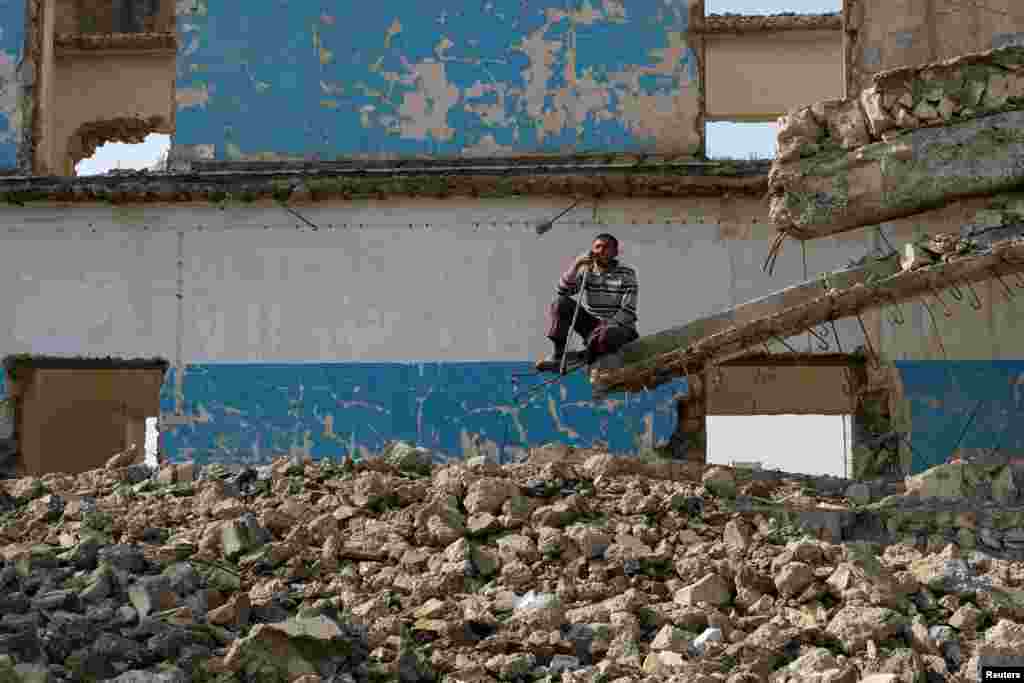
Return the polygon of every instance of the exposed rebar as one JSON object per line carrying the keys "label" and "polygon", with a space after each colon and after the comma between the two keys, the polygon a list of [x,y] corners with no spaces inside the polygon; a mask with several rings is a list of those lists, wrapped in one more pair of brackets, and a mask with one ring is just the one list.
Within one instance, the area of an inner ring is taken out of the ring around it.
{"label": "exposed rebar", "polygon": [[843,353],[836,327],[834,319],[829,320],[829,321],[836,343],[837,348],[840,353]]}
{"label": "exposed rebar", "polygon": [[921,302],[931,318],[933,333],[942,353],[944,359],[948,359],[934,313],[928,303],[923,300]]}
{"label": "exposed rebar", "polygon": [[968,301],[968,302],[972,309],[977,310],[981,310],[983,306],[979,296],[971,283],[967,281],[966,285],[972,296]]}
{"label": "exposed rebar", "polygon": [[873,366],[877,369],[881,367],[881,363],[873,348],[867,331],[860,313],[858,312],[856,316],[864,337],[866,347]]}

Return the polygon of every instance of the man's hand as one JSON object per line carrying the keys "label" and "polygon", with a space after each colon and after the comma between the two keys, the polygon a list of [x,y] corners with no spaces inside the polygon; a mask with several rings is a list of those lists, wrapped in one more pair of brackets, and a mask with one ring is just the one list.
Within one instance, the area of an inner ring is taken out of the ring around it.
{"label": "man's hand", "polygon": [[574,275],[578,274],[581,268],[590,266],[593,262],[593,257],[592,252],[588,251],[582,253],[575,258],[573,265],[573,271]]}

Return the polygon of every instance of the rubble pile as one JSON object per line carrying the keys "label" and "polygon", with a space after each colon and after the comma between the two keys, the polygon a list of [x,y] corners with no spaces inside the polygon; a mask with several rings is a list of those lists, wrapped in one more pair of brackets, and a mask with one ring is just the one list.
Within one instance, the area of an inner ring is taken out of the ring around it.
{"label": "rubble pile", "polygon": [[175,463],[153,470],[122,453],[102,468],[74,477],[55,474],[0,483],[0,681],[515,681],[748,683],[976,680],[979,657],[1024,653],[1024,565],[952,545],[850,542],[803,529],[788,518],[736,504],[752,500],[767,509],[793,504],[835,511],[863,510],[872,496],[919,496],[931,483],[890,495],[887,486],[827,484],[829,497],[815,497],[807,480],[749,476],[731,468],[549,447],[534,450],[524,462],[501,466],[480,457],[443,465],[433,464],[428,451],[398,443],[379,457],[344,462],[280,459],[265,467],[237,471]]}

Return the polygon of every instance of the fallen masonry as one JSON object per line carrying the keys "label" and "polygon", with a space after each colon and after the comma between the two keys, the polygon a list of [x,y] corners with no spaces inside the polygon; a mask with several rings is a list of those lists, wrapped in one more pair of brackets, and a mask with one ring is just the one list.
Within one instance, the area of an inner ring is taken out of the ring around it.
{"label": "fallen masonry", "polygon": [[975,681],[980,658],[1024,653],[1024,472],[1010,466],[947,465],[901,481],[854,482],[573,450],[536,449],[521,463],[500,466],[483,458],[433,465],[428,451],[398,442],[381,455],[355,463],[281,459],[266,467],[238,471],[173,463],[153,471],[122,453],[105,467],[73,477],[57,474],[0,482],[0,681],[595,681],[618,682]]}
{"label": "fallen masonry", "polygon": [[[927,296],[946,289],[988,280],[999,280],[1003,287],[1010,287],[1004,278],[1024,273],[1024,219],[1013,211],[988,211],[989,225],[965,224],[960,235],[937,234],[920,240],[928,249],[917,243],[907,243],[903,251],[810,280],[707,317],[639,339],[606,358],[592,376],[595,396],[602,396],[611,391],[635,391],[652,388],[679,376],[700,372],[709,364],[723,362],[749,352],[774,339],[784,339],[831,321]],[[1007,201],[1007,196],[995,196],[992,205],[1000,206]],[[931,251],[949,248],[947,253]]]}
{"label": "fallen masonry", "polygon": [[963,197],[1010,191],[1021,183],[1022,120],[1024,105],[1024,48],[1010,47],[957,57],[947,61],[882,72],[873,76],[873,85],[854,98],[821,102],[791,111],[780,119],[777,154],[769,178],[772,221],[781,232],[803,240],[821,237],[914,214]]}

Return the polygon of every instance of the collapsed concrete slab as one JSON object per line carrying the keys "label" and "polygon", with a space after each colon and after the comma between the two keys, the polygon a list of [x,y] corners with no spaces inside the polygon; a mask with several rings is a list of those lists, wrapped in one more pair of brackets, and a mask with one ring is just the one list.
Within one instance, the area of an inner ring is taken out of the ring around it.
{"label": "collapsed concrete slab", "polygon": [[601,398],[611,392],[649,389],[678,377],[699,374],[708,364],[726,362],[774,338],[784,339],[824,323],[928,295],[947,288],[998,278],[1008,275],[1024,271],[1024,219],[1009,224],[974,228],[963,237],[936,236],[921,241],[946,252],[934,255],[937,261],[929,265],[920,261],[907,262],[897,253],[872,264],[826,275],[822,278],[805,282],[751,303],[659,334],[641,338],[623,348],[613,361],[595,369],[591,376],[594,395]]}
{"label": "collapsed concrete slab", "polygon": [[779,120],[778,149],[769,180],[772,220],[781,232],[798,239],[816,238],[919,213],[965,197],[1006,191],[1024,181],[1024,62],[1024,48],[1014,47],[972,54],[937,63],[882,72],[873,77],[873,84],[856,98],[826,101],[792,111]]}

